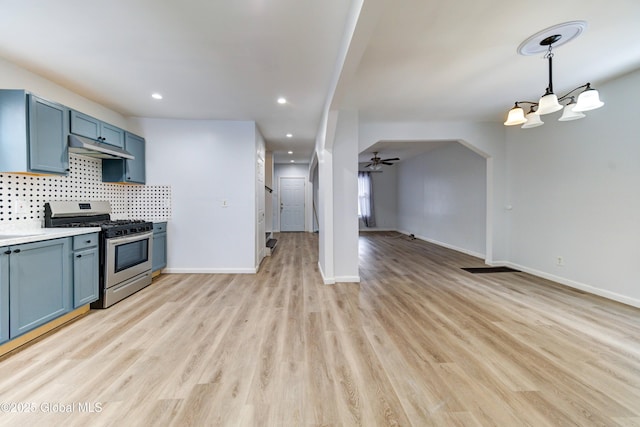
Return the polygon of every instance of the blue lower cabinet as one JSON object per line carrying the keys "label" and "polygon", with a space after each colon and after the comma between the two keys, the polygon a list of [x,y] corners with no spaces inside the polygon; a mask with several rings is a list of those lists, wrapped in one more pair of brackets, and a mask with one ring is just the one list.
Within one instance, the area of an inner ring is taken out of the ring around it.
{"label": "blue lower cabinet", "polygon": [[73,272],[74,298],[73,309],[77,308],[95,301],[98,299],[99,283],[99,261],[98,246],[73,252]]}
{"label": "blue lower cabinet", "polygon": [[18,245],[9,247],[9,320],[10,338],[12,339],[71,311],[72,305],[72,289],[73,285],[71,271],[71,238],[56,239]]}
{"label": "blue lower cabinet", "polygon": [[6,247],[2,247],[0,250],[0,344],[8,340],[9,338],[9,255],[4,253],[10,248]]}
{"label": "blue lower cabinet", "polygon": [[161,222],[159,223],[154,223],[153,230],[153,241],[152,264],[152,271],[154,272],[165,268],[167,264],[167,230],[166,232],[167,222]]}

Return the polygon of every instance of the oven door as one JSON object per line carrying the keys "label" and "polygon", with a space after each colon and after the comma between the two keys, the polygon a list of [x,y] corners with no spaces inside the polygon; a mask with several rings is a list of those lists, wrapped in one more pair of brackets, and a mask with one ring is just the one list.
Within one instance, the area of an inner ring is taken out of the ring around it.
{"label": "oven door", "polygon": [[147,271],[151,271],[152,261],[152,232],[138,234],[122,237],[110,238],[105,240],[105,288],[109,288]]}

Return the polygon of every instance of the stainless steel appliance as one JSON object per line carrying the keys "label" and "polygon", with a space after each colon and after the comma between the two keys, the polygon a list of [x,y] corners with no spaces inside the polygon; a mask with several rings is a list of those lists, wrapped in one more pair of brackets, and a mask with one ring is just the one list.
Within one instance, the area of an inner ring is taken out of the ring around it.
{"label": "stainless steel appliance", "polygon": [[151,284],[152,250],[152,237],[153,223],[139,220],[111,220],[111,204],[107,201],[88,201],[84,202],[54,201],[45,204],[45,227],[100,227],[100,295],[98,300],[91,304],[91,308],[106,308],[112,305]]}
{"label": "stainless steel appliance", "polygon": [[127,159],[132,160],[136,158],[133,155],[125,150],[108,144],[102,143],[76,135],[70,134],[68,138],[69,151],[86,156],[98,158],[111,159]]}

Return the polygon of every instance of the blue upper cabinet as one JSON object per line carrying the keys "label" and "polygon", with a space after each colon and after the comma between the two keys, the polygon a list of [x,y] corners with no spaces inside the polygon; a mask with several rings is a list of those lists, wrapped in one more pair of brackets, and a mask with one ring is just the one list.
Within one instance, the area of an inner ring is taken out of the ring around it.
{"label": "blue upper cabinet", "polygon": [[129,182],[133,182],[143,184],[146,182],[145,167],[145,140],[138,136],[127,132],[125,140],[125,149],[135,156],[135,160],[126,160],[126,180]]}
{"label": "blue upper cabinet", "polygon": [[125,132],[125,144],[124,149],[133,155],[136,159],[132,160],[106,159],[102,161],[103,182],[119,182],[126,183],[145,184],[146,180],[145,173],[145,141],[143,138],[131,133]]}
{"label": "blue upper cabinet", "polygon": [[29,122],[30,142],[29,146],[30,170],[66,174],[69,169],[69,164],[67,138],[68,121],[66,108],[58,104],[44,100],[33,95],[29,95]]}
{"label": "blue upper cabinet", "polygon": [[124,137],[125,131],[119,128],[101,121],[92,117],[74,110],[71,110],[70,115],[70,129],[71,133],[95,140],[104,143],[123,148],[124,144]]}
{"label": "blue upper cabinet", "polygon": [[67,138],[69,125],[67,109],[62,105],[42,99],[23,90],[0,90],[0,172],[24,172],[52,174],[68,174],[68,151]]}
{"label": "blue upper cabinet", "polygon": [[102,142],[122,148],[124,144],[124,137],[125,133],[124,130],[108,124],[103,122],[101,124],[101,134]]}

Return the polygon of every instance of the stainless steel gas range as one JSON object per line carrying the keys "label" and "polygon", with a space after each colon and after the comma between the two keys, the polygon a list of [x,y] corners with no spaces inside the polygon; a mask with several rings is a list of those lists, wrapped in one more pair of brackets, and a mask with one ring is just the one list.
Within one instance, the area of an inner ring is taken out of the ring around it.
{"label": "stainless steel gas range", "polygon": [[153,223],[139,220],[111,220],[111,206],[109,201],[53,201],[45,204],[45,227],[100,227],[100,288],[99,299],[91,304],[91,308],[106,308],[118,302],[145,287],[151,284],[152,252],[152,237]]}

